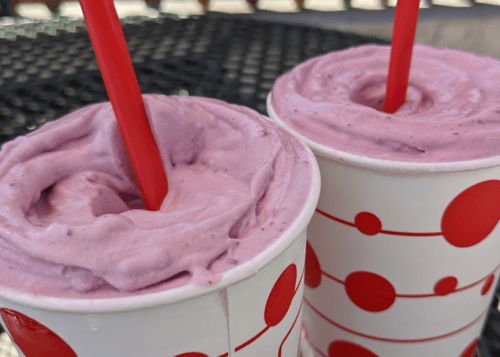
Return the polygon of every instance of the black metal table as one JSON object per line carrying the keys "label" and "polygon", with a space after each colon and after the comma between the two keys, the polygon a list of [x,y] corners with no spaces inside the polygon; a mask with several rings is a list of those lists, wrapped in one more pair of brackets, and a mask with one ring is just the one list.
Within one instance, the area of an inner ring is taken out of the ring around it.
{"label": "black metal table", "polygon": [[[368,43],[387,43],[379,39],[312,27],[262,21],[236,16],[209,15],[181,19],[163,14],[160,18],[127,18],[123,20],[124,31],[142,92],[155,93],[206,96],[250,107],[265,115],[266,98],[276,78],[306,59],[328,52]],[[89,40],[83,20],[73,20],[61,18],[55,21],[33,21],[2,18],[0,22],[0,144],[36,129],[47,122],[91,103],[108,100]],[[500,291],[497,287],[484,332],[480,340],[477,355],[483,357],[500,356],[500,313],[498,309]]]}

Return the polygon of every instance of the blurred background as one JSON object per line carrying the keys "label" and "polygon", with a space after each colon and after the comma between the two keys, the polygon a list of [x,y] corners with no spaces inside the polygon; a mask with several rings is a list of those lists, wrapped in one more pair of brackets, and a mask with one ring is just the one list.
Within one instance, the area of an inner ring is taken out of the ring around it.
{"label": "blurred background", "polygon": [[[312,25],[326,29],[337,29],[387,39],[391,39],[393,11],[396,0],[209,0],[114,0],[120,17],[133,16],[154,16],[159,13],[169,13],[181,16],[198,15],[207,11],[225,14],[238,14],[256,19],[279,21],[287,23]],[[416,38],[417,43],[460,49],[500,58],[500,0],[421,0],[420,18]],[[48,19],[55,16],[78,18],[82,16],[78,2],[73,0],[0,0],[0,15],[16,15],[27,18],[38,19]]]}

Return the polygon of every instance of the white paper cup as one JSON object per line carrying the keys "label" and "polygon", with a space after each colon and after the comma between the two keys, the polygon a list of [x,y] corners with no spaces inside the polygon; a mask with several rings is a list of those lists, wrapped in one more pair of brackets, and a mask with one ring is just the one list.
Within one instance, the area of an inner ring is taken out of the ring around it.
{"label": "white paper cup", "polygon": [[151,294],[115,298],[89,299],[73,299],[31,295],[4,288],[0,289],[0,308],[3,326],[12,338],[21,356],[32,357],[134,357],[256,357],[296,357],[298,353],[301,322],[306,235],[306,228],[312,216],[318,200],[320,188],[319,171],[312,152],[310,152],[313,173],[310,192],[296,221],[267,249],[249,261],[225,273],[219,282],[209,287],[189,285]]}
{"label": "white paper cup", "polygon": [[[322,187],[318,207],[308,229],[304,302],[304,325],[307,343],[317,357],[348,356],[371,357],[472,357],[484,322],[500,270],[500,179],[500,157],[453,163],[422,163],[394,162],[369,158],[338,151],[318,144],[294,132],[309,145],[317,158],[322,178]],[[287,127],[276,115],[268,99],[268,112],[271,118]]]}

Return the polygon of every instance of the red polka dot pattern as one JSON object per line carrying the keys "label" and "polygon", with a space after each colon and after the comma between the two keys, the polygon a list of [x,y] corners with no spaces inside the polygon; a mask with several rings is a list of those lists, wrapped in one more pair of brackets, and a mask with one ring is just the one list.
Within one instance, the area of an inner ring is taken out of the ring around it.
{"label": "red polka dot pattern", "polygon": [[306,245],[305,273],[305,279],[304,283],[310,288],[314,288],[318,287],[321,283],[322,273],[319,261],[317,256],[309,242],[307,242]]}
{"label": "red polka dot pattern", "polygon": [[478,339],[475,339],[474,341],[470,343],[467,347],[461,354],[459,357],[473,357],[478,343]]}
{"label": "red polka dot pattern", "polygon": [[396,297],[396,293],[392,284],[384,278],[376,274],[363,271],[351,273],[345,281],[345,286],[346,292],[349,298],[355,305],[364,310],[370,312],[380,312],[389,309],[394,304]]}
{"label": "red polka dot pattern", "polygon": [[29,317],[23,314],[13,310],[2,308],[0,312],[3,320],[13,340],[22,351],[26,357],[39,357],[43,356],[58,357],[77,357],[73,349],[56,334],[46,327]]}
{"label": "red polka dot pattern", "polygon": [[[2,308],[0,310],[1,316],[6,326],[14,341],[23,352],[26,357],[39,357],[43,356],[58,357],[78,357],[72,349],[58,336],[55,333],[31,318],[13,310]],[[268,297],[265,308],[264,317],[267,327],[251,339],[239,346],[236,350],[241,349],[255,340],[270,327],[278,325],[284,318],[289,310],[296,292],[295,286],[297,279],[297,268],[295,264],[290,264],[282,273],[275,283]],[[173,357],[210,357],[200,352],[186,352]],[[315,264],[319,267],[319,263],[315,254],[309,246],[313,256],[313,265]],[[280,347],[279,355],[281,356],[281,348],[284,342],[290,333],[291,329],[285,337]],[[291,327],[292,329],[297,321],[299,314],[298,313]]]}
{"label": "red polka dot pattern", "polygon": [[376,354],[363,347],[350,342],[344,341],[333,341],[329,346],[328,353],[328,357],[378,357]]}
{"label": "red polka dot pattern", "polygon": [[375,235],[381,232],[382,228],[382,224],[379,218],[375,215],[371,213],[367,212],[361,212],[356,215],[354,223],[357,229],[362,233],[366,235],[371,235],[369,236]]}
{"label": "red polka dot pattern", "polygon": [[282,273],[274,285],[270,293],[265,307],[264,318],[267,326],[276,326],[282,321],[289,309],[293,300],[295,293],[295,286],[297,278],[297,268],[295,264],[291,264]]}
{"label": "red polka dot pattern", "polygon": [[439,296],[444,296],[449,294],[455,291],[458,284],[458,282],[457,278],[451,276],[440,279],[434,286],[434,293]]}
{"label": "red polka dot pattern", "polygon": [[494,274],[490,274],[483,284],[481,291],[481,295],[483,296],[487,294],[490,290],[494,282],[495,278]]}
{"label": "red polka dot pattern", "polygon": [[490,234],[497,224],[500,218],[500,181],[496,180],[489,180],[477,184],[470,187],[459,194],[447,207],[442,217],[441,224],[442,233],[445,239],[453,246],[463,248],[470,247],[480,243]]}

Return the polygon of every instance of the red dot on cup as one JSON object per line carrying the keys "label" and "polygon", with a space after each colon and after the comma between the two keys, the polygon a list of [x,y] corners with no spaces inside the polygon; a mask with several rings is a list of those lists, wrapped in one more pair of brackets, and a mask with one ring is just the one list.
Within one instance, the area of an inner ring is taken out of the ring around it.
{"label": "red dot on cup", "polygon": [[459,357],[473,357],[478,343],[478,339],[475,339],[475,340],[471,342],[461,354]]}
{"label": "red dot on cup", "polygon": [[21,313],[10,309],[2,308],[0,311],[2,318],[13,340],[26,357],[38,357],[42,356],[61,357],[78,357],[72,348],[55,333],[35,320]]}
{"label": "red dot on cup", "polygon": [[290,264],[283,272],[277,280],[270,293],[265,307],[264,318],[267,325],[272,327],[278,325],[283,320],[289,309],[295,294],[295,285],[297,278],[297,268],[295,264]]}
{"label": "red dot on cup", "polygon": [[356,344],[350,342],[344,341],[334,341],[329,345],[328,352],[328,357],[378,357],[376,354],[365,348]]}
{"label": "red dot on cup", "polygon": [[434,293],[439,296],[445,296],[455,291],[456,288],[458,284],[458,282],[457,278],[450,276],[449,276],[439,280],[434,286]]}
{"label": "red dot on cup", "polygon": [[381,232],[382,228],[382,224],[379,218],[375,215],[371,213],[367,212],[359,212],[355,217],[354,223],[356,228],[362,233],[366,235],[375,235]]}
{"label": "red dot on cup", "polygon": [[309,288],[314,288],[318,287],[321,283],[322,273],[319,261],[315,252],[309,242],[307,242],[306,245],[305,271],[305,283]]}
{"label": "red dot on cup", "polygon": [[490,290],[494,282],[495,277],[494,274],[492,274],[488,276],[488,277],[484,282],[481,291],[481,295],[486,295]]}
{"label": "red dot on cup", "polygon": [[370,312],[380,312],[389,309],[394,304],[396,297],[396,293],[392,284],[387,280],[381,276],[369,272],[362,271],[352,273],[348,276],[345,282],[345,286],[346,292],[349,298],[355,305],[364,310]]}
{"label": "red dot on cup", "polygon": [[455,197],[447,207],[442,217],[441,224],[442,233],[447,242],[456,247],[464,248],[473,246],[483,241],[490,234],[497,224],[500,218],[500,181],[496,180],[489,180],[474,185],[468,188]]}

